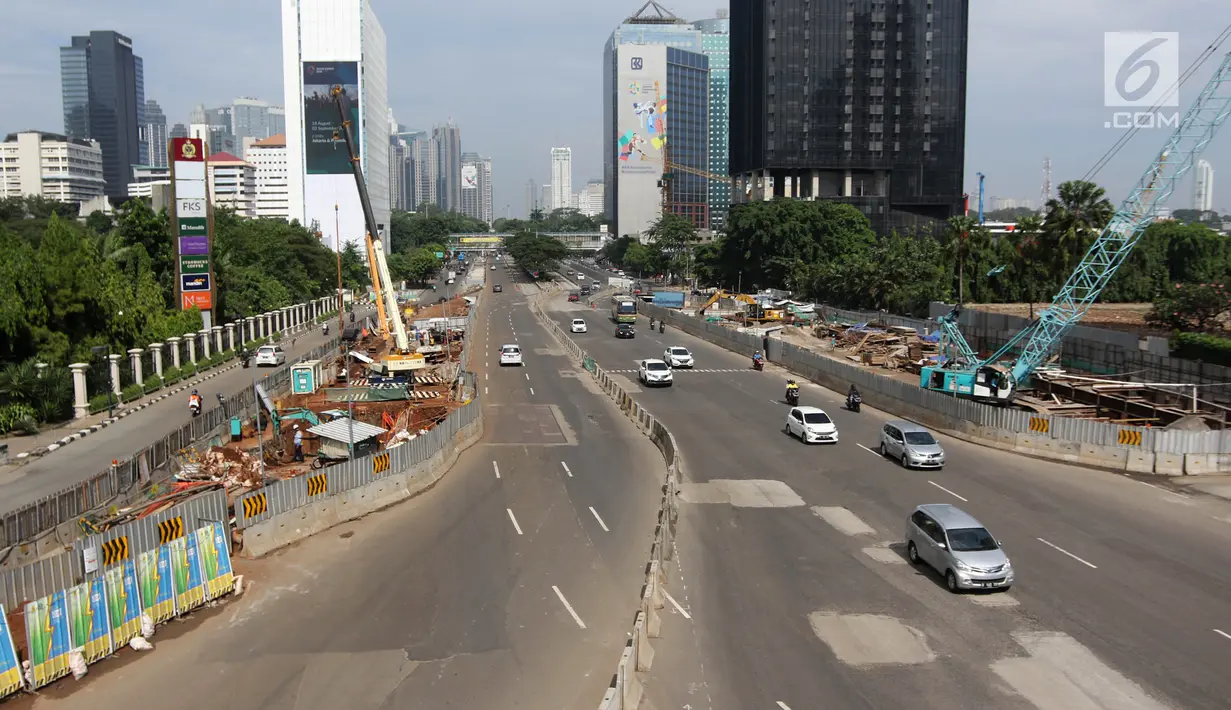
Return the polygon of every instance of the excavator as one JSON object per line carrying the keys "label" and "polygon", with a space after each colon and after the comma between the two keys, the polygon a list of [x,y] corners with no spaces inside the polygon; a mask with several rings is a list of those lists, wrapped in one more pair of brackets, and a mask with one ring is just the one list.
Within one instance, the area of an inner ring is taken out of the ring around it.
{"label": "excavator", "polygon": [[785,319],[784,313],[781,309],[764,307],[754,298],[745,294],[733,294],[719,289],[698,309],[698,313],[703,316],[705,311],[723,298],[728,298],[739,301],[745,304],[745,310],[748,320],[762,323],[771,322],[779,322]]}
{"label": "excavator", "polygon": [[365,238],[372,284],[375,292],[380,331],[389,347],[388,351],[377,364],[384,373],[393,376],[425,368],[427,364],[424,356],[413,349],[398,305],[382,243],[378,237],[379,233],[354,139],[350,105],[341,86],[333,86],[331,93],[340,116],[341,126],[335,133],[335,139],[343,139],[346,145],[364,214],[366,226]]}

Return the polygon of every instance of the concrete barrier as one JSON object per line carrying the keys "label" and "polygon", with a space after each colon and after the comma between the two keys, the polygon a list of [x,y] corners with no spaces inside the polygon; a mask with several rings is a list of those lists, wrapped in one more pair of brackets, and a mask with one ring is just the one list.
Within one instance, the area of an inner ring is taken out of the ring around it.
{"label": "concrete barrier", "polygon": [[358,519],[419,495],[431,489],[452,467],[461,453],[476,443],[483,436],[484,422],[481,412],[474,422],[462,428],[444,448],[430,458],[407,471],[385,477],[370,483],[295,509],[256,524],[243,531],[243,547],[238,553],[246,558],[255,559],[346,522]]}
{"label": "concrete barrier", "polygon": [[1153,474],[1155,467],[1155,455],[1153,451],[1139,450],[1126,450],[1126,460],[1125,471],[1132,473]]}
{"label": "concrete barrier", "polygon": [[1129,451],[1123,448],[1103,446],[1083,443],[1079,445],[1078,462],[1083,465],[1100,468],[1116,470],[1127,470],[1129,455]]}
{"label": "concrete barrier", "polygon": [[1165,452],[1155,452],[1154,456],[1155,460],[1154,473],[1164,475],[1171,475],[1175,476],[1184,475],[1184,455]]}
{"label": "concrete barrier", "polygon": [[1202,454],[1185,454],[1183,468],[1185,475],[1197,475],[1216,472],[1217,468],[1217,461],[1211,461],[1218,455]]}

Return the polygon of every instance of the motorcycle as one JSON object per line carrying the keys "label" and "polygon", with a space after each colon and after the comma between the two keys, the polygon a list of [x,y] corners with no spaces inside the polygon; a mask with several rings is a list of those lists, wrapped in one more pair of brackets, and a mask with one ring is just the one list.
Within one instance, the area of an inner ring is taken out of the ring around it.
{"label": "motorcycle", "polygon": [[200,415],[201,410],[201,406],[199,402],[190,402],[190,410],[192,417],[196,417]]}
{"label": "motorcycle", "polygon": [[789,388],[786,393],[786,400],[789,406],[797,406],[799,402],[799,389],[795,388]]}
{"label": "motorcycle", "polygon": [[861,397],[856,394],[847,396],[847,406],[848,410],[854,413],[860,413]]}
{"label": "motorcycle", "polygon": [[752,363],[753,369],[757,371],[762,371],[764,367],[764,363],[763,359],[753,358]]}
{"label": "motorcycle", "polygon": [[658,329],[660,334],[664,333],[665,331],[665,322],[660,320],[658,325],[660,325]]}

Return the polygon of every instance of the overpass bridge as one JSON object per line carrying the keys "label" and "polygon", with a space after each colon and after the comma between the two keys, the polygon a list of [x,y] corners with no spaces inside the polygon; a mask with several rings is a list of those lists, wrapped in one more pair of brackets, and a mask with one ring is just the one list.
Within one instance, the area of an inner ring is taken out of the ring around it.
{"label": "overpass bridge", "polygon": [[[501,249],[505,239],[515,236],[511,233],[457,233],[448,235],[448,248],[455,251],[470,252],[489,252]],[[539,236],[551,237],[562,242],[572,251],[598,251],[612,238],[610,234],[605,232],[538,232]]]}

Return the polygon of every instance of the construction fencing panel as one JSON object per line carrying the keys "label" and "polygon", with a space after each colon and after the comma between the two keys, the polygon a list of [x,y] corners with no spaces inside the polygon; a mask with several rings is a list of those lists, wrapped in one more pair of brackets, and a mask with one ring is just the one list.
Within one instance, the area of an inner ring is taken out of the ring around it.
{"label": "construction fencing panel", "polygon": [[7,609],[15,609],[22,608],[26,602],[45,597],[59,590],[65,589],[80,583],[84,578],[80,555],[65,553],[16,568],[0,570],[0,605]]}

